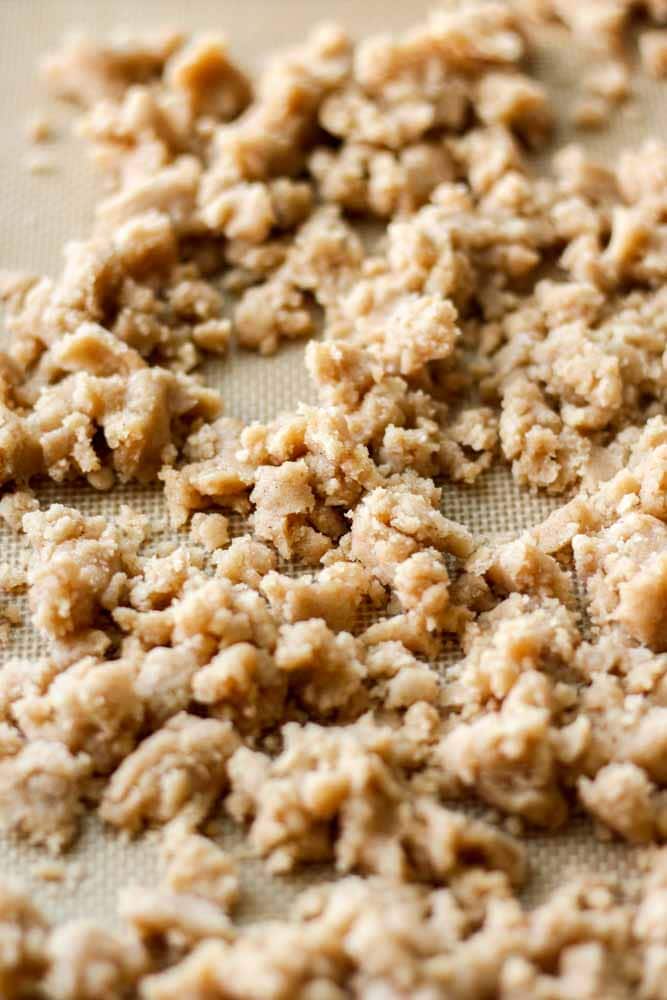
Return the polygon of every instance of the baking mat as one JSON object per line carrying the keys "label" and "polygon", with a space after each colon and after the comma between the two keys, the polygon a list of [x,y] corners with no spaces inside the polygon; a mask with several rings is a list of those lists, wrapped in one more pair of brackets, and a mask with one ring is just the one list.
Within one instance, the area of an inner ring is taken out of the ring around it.
{"label": "baking mat", "polygon": [[[49,104],[35,77],[36,61],[43,52],[56,46],[67,28],[86,27],[99,35],[119,26],[135,30],[163,25],[190,31],[205,29],[226,32],[234,55],[248,68],[257,70],[268,52],[300,40],[314,23],[335,18],[356,37],[379,31],[399,31],[424,16],[433,3],[344,0],[207,0],[143,0],[140,6],[130,0],[0,0],[0,266],[53,274],[59,270],[64,241],[86,235],[99,182],[78,141],[69,136],[70,112]],[[129,883],[155,885],[158,869],[155,834],[133,841],[105,832],[93,816],[85,824],[81,838],[66,858],[64,882],[45,881],[44,853],[0,836],[0,876],[21,880],[51,920],[83,915],[113,924],[117,889]],[[269,359],[238,353],[206,369],[207,380],[222,391],[227,414],[245,420],[266,419],[313,396],[302,363],[303,345],[294,344]],[[596,840],[589,823],[581,819],[557,835],[532,837],[527,843],[532,874],[525,896],[530,904],[540,899],[567,876],[586,869],[632,878],[637,857],[628,846]],[[444,513],[488,537],[507,536],[541,520],[558,502],[520,490],[505,469],[496,468],[471,488],[444,485]],[[666,89],[638,76],[633,83],[637,99],[613,115],[608,130],[585,137],[586,144],[607,160],[623,145],[637,145],[646,135],[667,133]],[[324,868],[308,869],[288,878],[270,878],[259,862],[243,862],[241,920],[282,914],[298,890],[332,873]],[[567,128],[566,110],[573,98],[571,84],[581,77],[583,60],[563,33],[554,28],[538,56],[539,70],[551,86],[562,121],[555,142],[576,138]],[[162,511],[160,490],[126,486],[104,496],[76,486],[48,486],[38,491],[41,501],[70,503],[89,513],[112,515],[124,502],[153,517]],[[57,131],[57,142],[48,147],[55,170],[51,173],[32,174],[27,167],[31,149],[24,130],[31,114],[45,108]],[[35,657],[41,650],[23,602],[24,624],[15,630],[3,656]],[[26,554],[22,542],[3,526],[0,530],[0,562],[20,560]],[[241,845],[243,835],[230,827],[220,834],[225,845]]]}

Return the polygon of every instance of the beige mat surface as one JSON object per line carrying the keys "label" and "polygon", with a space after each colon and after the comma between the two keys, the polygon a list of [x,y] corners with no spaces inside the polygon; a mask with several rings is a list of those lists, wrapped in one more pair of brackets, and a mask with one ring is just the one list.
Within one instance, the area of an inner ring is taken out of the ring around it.
{"label": "beige mat surface", "polygon": [[[59,267],[63,242],[86,233],[98,182],[80,143],[70,137],[68,112],[50,107],[35,78],[38,55],[55,46],[66,29],[83,25],[100,34],[120,24],[136,29],[160,23],[189,30],[206,28],[225,31],[240,61],[256,70],[266,52],[301,38],[312,24],[327,19],[340,21],[358,37],[370,32],[401,30],[434,5],[417,0],[334,0],[189,0],[144,0],[139,4],[124,0],[0,0],[0,266],[55,273]],[[154,884],[157,868],[155,841],[149,836],[133,843],[103,832],[99,824],[90,819],[79,842],[67,858],[65,882],[47,883],[39,872],[44,854],[0,838],[0,876],[15,876],[34,892],[34,899],[54,919],[86,915],[113,922],[117,888],[128,883]],[[301,360],[302,346],[297,345],[269,359],[237,354],[207,371],[210,382],[222,390],[228,414],[243,419],[265,419],[311,395]],[[555,502],[520,491],[503,469],[493,471],[472,488],[446,487],[443,506],[447,515],[488,536],[512,533],[540,520]],[[536,900],[570,873],[587,869],[632,875],[634,858],[630,849],[597,841],[584,823],[555,836],[534,838],[528,846],[532,872],[527,898]],[[585,141],[603,156],[610,158],[621,145],[634,145],[647,134],[667,132],[667,90],[639,79],[636,84],[638,100],[616,115],[607,131]],[[311,871],[290,880],[269,878],[258,863],[244,865],[245,918],[282,913],[296,890],[329,873]],[[161,513],[160,491],[127,487],[103,497],[88,489],[50,486],[40,491],[41,500],[70,503],[90,512],[110,514],[126,501],[148,514]],[[556,31],[541,58],[547,78],[558,95],[556,106],[563,114],[571,98],[571,85],[581,73],[581,59]],[[32,111],[47,108],[58,129],[58,140],[52,147],[55,172],[36,175],[27,170],[29,147],[24,127]],[[35,656],[41,647],[24,613],[25,624],[16,630],[12,644],[1,655]],[[0,562],[21,559],[22,544],[5,529],[0,530]],[[230,830],[225,838],[239,844],[239,835]],[[571,138],[564,127],[556,141]]]}

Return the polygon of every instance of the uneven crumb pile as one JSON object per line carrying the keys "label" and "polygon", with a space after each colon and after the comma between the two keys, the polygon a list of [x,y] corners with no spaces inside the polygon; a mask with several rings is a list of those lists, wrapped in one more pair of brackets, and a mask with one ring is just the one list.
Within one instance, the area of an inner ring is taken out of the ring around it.
{"label": "uneven crumb pile", "polygon": [[[600,41],[591,94],[612,103],[631,86],[621,41],[631,16],[648,20],[638,46],[645,71],[660,77],[667,66],[666,3],[544,1],[451,5],[405,35],[352,42],[341,28],[326,26],[271,63],[255,86],[235,64],[223,36],[74,37],[43,65],[51,91],[84,107],[79,127],[107,181],[90,240],[67,244],[60,278],[3,273],[6,335],[0,361],[0,514],[32,547],[26,568],[0,567],[3,591],[26,589],[32,617],[50,652],[39,660],[6,659],[0,672],[0,820],[9,831],[57,854],[73,843],[88,809],[122,833],[162,827],[162,884],[119,893],[120,933],[79,919],[51,929],[30,900],[13,885],[0,886],[0,997],[63,1000],[310,1000],[667,998],[667,856],[650,847],[642,884],[621,886],[592,874],[564,886],[534,910],[518,897],[527,875],[522,836],[589,812],[606,836],[646,845],[667,840],[667,146],[654,138],[601,165],[576,146],[558,150],[548,171],[535,173],[529,153],[547,150],[554,114],[544,87],[529,72],[535,19],[557,17],[576,35]],[[320,403],[247,426],[222,415],[222,399],[205,384],[205,359],[238,345],[265,354],[322,331],[304,350]],[[495,463],[506,463],[520,486],[563,496],[546,521],[498,545],[485,544],[441,510],[442,480],[471,484]],[[229,916],[243,891],[242,865],[211,838],[211,820],[224,814],[246,831],[246,848],[275,874],[326,861],[345,877],[306,892],[286,920],[240,925]],[[109,490],[119,481],[161,482],[178,545],[155,545],[156,526],[127,507],[113,520],[38,500],[44,478]],[[457,643],[462,653],[445,672],[437,663]]]}

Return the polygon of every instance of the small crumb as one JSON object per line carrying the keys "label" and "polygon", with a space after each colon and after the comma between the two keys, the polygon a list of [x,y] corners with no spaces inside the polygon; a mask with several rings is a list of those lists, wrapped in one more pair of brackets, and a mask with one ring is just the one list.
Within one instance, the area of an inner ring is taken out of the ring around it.
{"label": "small crumb", "polygon": [[0,564],[0,591],[9,592],[22,589],[26,584],[26,572],[23,567],[10,565],[9,563],[5,562]]}
{"label": "small crumb", "polygon": [[597,96],[583,99],[577,102],[572,113],[572,119],[575,126],[580,129],[589,130],[598,130],[603,128],[607,123],[609,112],[609,105],[605,100]]}
{"label": "small crumb", "polygon": [[622,107],[620,113],[627,119],[633,121],[639,121],[643,116],[643,110],[635,101],[631,100]]}
{"label": "small crumb", "polygon": [[57,172],[58,168],[57,162],[51,153],[40,150],[31,152],[26,158],[27,169],[34,174],[51,174]]}
{"label": "small crumb", "polygon": [[667,29],[658,29],[643,32],[639,38],[639,50],[641,63],[645,72],[654,79],[662,79],[667,78]]}
{"label": "small crumb", "polygon": [[520,816],[509,816],[506,817],[503,825],[506,832],[511,835],[517,837],[523,836],[525,828],[525,824]]}
{"label": "small crumb", "polygon": [[47,142],[51,140],[55,137],[55,131],[51,122],[45,113],[37,113],[30,117],[26,124],[26,133],[28,138],[32,143],[39,144]]}
{"label": "small crumb", "polygon": [[20,609],[17,605],[12,604],[3,609],[3,614],[8,623],[13,626],[17,626],[21,624],[22,620],[22,615]]}
{"label": "small crumb", "polygon": [[621,103],[629,96],[630,82],[628,69],[622,62],[615,60],[600,65],[589,71],[584,80],[584,89],[592,95],[599,97],[606,101],[611,105]]}
{"label": "small crumb", "polygon": [[63,861],[49,859],[38,863],[33,866],[32,871],[33,876],[47,882],[64,882],[67,876],[67,867]]}
{"label": "small crumb", "polygon": [[194,343],[203,350],[214,355],[224,355],[228,348],[232,333],[232,325],[230,320],[226,318],[212,319],[198,324],[193,328],[192,335]]}
{"label": "small crumb", "polygon": [[206,514],[202,513],[195,513],[192,519],[191,526],[191,533],[194,540],[203,546],[208,551],[214,551],[227,545],[229,541],[229,521],[224,515],[217,513]]}
{"label": "small crumb", "polygon": [[30,490],[24,489],[5,494],[0,501],[0,518],[15,532],[20,532],[22,528],[22,517],[27,513],[39,509],[39,503]]}

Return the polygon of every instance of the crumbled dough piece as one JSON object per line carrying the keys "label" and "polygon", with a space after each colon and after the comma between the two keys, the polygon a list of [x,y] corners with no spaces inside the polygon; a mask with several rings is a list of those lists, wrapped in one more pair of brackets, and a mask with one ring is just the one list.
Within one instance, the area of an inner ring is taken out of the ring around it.
{"label": "crumbled dough piece", "polygon": [[131,664],[122,660],[99,661],[93,655],[74,662],[53,677],[43,693],[28,691],[14,701],[13,714],[25,734],[32,740],[55,740],[74,753],[85,752],[92,762],[97,773],[107,773],[134,749],[144,717],[144,706],[136,686],[136,672]]}
{"label": "crumbled dough piece", "polygon": [[438,490],[430,486],[423,490],[409,481],[387,488],[383,486],[368,493],[353,513],[350,535],[342,542],[351,557],[366,567],[381,584],[391,587],[403,609],[416,616],[426,631],[457,631],[460,624],[460,609],[449,605],[449,577],[443,554],[447,552],[462,559],[471,552],[471,538],[462,526],[444,517],[436,507],[440,495]]}
{"label": "crumbled dough piece", "polygon": [[289,623],[320,617],[335,631],[354,629],[358,612],[365,600],[372,600],[382,594],[381,588],[377,588],[370,573],[359,564],[340,561],[319,571],[316,575],[308,574],[297,577],[291,577],[272,571],[267,573],[261,581],[260,589],[279,618]]}
{"label": "crumbled dough piece", "polygon": [[579,640],[579,635],[572,612],[555,600],[547,598],[537,602],[534,597],[514,594],[491,610],[482,613],[476,621],[468,626],[462,640],[466,657],[455,667],[460,679],[456,689],[450,696],[465,699],[464,703],[474,706],[492,699],[499,702],[508,696],[524,672],[538,669],[549,676],[564,668],[572,659]]}
{"label": "crumbled dough piece", "polygon": [[483,800],[510,813],[515,813],[540,826],[557,827],[567,818],[567,805],[558,785],[558,762],[555,751],[549,740],[549,733],[555,701],[545,675],[527,668],[512,685],[499,711],[490,711],[471,721],[456,724],[444,738],[439,752],[442,765],[450,769],[464,788],[472,786]]}
{"label": "crumbled dough piece", "polygon": [[648,514],[629,513],[595,536],[575,536],[572,545],[577,570],[584,582],[589,600],[589,612],[596,623],[619,622],[631,637],[659,652],[667,650],[667,635],[664,624],[667,595],[667,525]]}
{"label": "crumbled dough piece", "polygon": [[250,288],[240,300],[235,313],[235,326],[240,344],[267,354],[274,353],[281,339],[299,338],[312,333],[315,328],[306,293],[313,295],[317,302],[325,308],[351,285],[361,262],[363,251],[361,240],[334,206],[325,206],[317,211],[300,227],[281,267],[263,284]]}
{"label": "crumbled dough piece", "polygon": [[214,513],[208,514],[197,513],[193,515],[191,531],[193,538],[208,550],[212,552],[224,547],[229,541],[229,520],[221,514]]}
{"label": "crumbled dough piece", "polygon": [[248,508],[247,494],[253,483],[254,473],[252,466],[238,458],[242,425],[237,421],[227,418],[222,418],[211,424],[206,424],[187,439],[185,451],[189,461],[180,469],[164,468],[159,475],[164,483],[165,497],[171,521],[177,528],[186,523],[192,511],[202,509],[215,503],[246,513]]}
{"label": "crumbled dough piece", "polygon": [[273,871],[289,871],[298,860],[315,861],[335,856],[337,868],[342,871],[362,870],[406,881],[415,876],[442,881],[456,871],[467,851],[475,852],[483,865],[505,871],[513,881],[522,880],[523,864],[520,852],[510,839],[481,823],[469,822],[439,805],[436,801],[409,793],[410,786],[392,773],[403,751],[409,768],[410,746],[393,745],[391,731],[363,719],[353,727],[324,729],[309,722],[304,728],[290,722],[283,731],[285,749],[275,761],[241,747],[229,764],[232,791],[227,804],[235,819],[253,817],[249,840],[269,860]]}
{"label": "crumbled dough piece", "polygon": [[174,32],[159,31],[142,39],[134,36],[118,34],[106,44],[100,44],[83,33],[73,34],[66,41],[62,51],[48,56],[43,60],[42,71],[50,88],[55,95],[86,105],[91,105],[104,98],[118,98],[131,84],[143,82],[159,75],[169,57],[182,45],[182,36]]}
{"label": "crumbled dough piece", "polygon": [[643,770],[632,763],[622,764],[610,764],[600,770],[592,781],[583,776],[578,783],[579,795],[588,810],[627,840],[637,843],[647,842],[653,839],[658,829],[665,824],[664,806],[660,816],[655,798],[655,789]]}
{"label": "crumbled dough piece", "polygon": [[55,503],[45,511],[30,511],[23,516],[22,526],[35,551],[28,570],[29,599],[35,626],[52,638],[63,638],[94,626],[104,611],[109,612],[121,602],[138,547],[144,539],[145,521],[127,508],[117,523],[111,525],[101,516],[87,518],[74,509]]}
{"label": "crumbled dough piece", "polygon": [[172,718],[163,728],[140,744],[138,748],[126,758],[111,779],[101,803],[100,814],[105,821],[115,826],[136,830],[145,822],[166,823],[184,809],[196,819],[202,820],[227,783],[226,762],[233,752],[237,742],[233,729],[228,723],[210,719],[201,719],[181,712]]}
{"label": "crumbled dough piece", "polygon": [[528,536],[524,535],[517,540],[503,544],[492,550],[483,548],[472,556],[466,567],[471,573],[484,575],[490,583],[502,593],[521,593],[537,597],[554,597],[566,604],[572,600],[572,580],[553,557],[541,550]]}
{"label": "crumbled dough piece", "polygon": [[191,946],[202,940],[232,938],[234,930],[225,912],[218,906],[201,896],[128,886],[121,891],[119,902],[119,912],[146,944],[164,940],[171,946],[182,949],[183,945]]}
{"label": "crumbled dough piece", "polygon": [[216,552],[216,561],[217,572],[233,583],[242,583],[257,590],[261,582],[277,565],[277,557],[273,549],[247,535],[232,539],[230,546],[222,551]]}
{"label": "crumbled dough piece", "polygon": [[181,49],[168,61],[165,71],[166,82],[171,87],[186,94],[196,113],[224,120],[233,118],[248,105],[251,95],[251,87],[246,77],[229,59],[225,38],[211,35],[197,38]]}
{"label": "crumbled dough piece", "polygon": [[166,831],[163,847],[163,855],[167,862],[165,880],[170,890],[175,893],[186,893],[204,898],[218,905],[228,912],[233,909],[239,897],[239,878],[236,864],[233,858],[208,838],[197,834],[184,833],[177,825]]}
{"label": "crumbled dough piece", "polygon": [[84,812],[82,797],[86,780],[91,773],[91,762],[85,754],[72,755],[61,742],[37,739],[27,743],[12,755],[4,756],[0,762],[0,813],[4,827],[25,837],[32,843],[45,846],[54,853],[63,849],[72,841],[77,831],[79,821]]}
{"label": "crumbled dough piece", "polygon": [[452,159],[446,146],[440,143],[413,143],[396,152],[380,149],[370,144],[347,141],[338,151],[323,147],[315,150],[309,159],[308,168],[317,183],[324,198],[354,212],[366,212],[382,217],[390,217],[395,214],[420,208],[439,184],[453,179],[454,171]]}
{"label": "crumbled dough piece", "polygon": [[110,1000],[122,1000],[148,966],[148,958],[140,944],[129,934],[117,935],[87,920],[75,920],[56,928],[49,937],[47,951],[49,970],[44,982],[48,995],[56,1000],[95,1000],[102,995]]}

